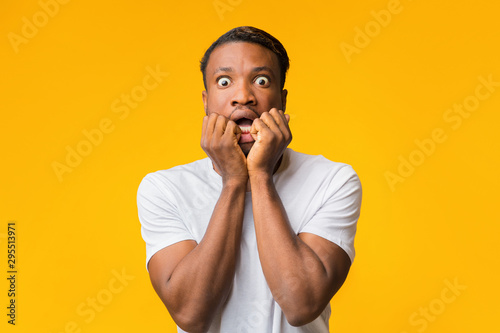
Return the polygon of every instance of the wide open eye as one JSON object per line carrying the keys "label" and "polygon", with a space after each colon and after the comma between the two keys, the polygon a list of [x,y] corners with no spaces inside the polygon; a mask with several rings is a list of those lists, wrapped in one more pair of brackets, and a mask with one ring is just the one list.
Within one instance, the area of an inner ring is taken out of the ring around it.
{"label": "wide open eye", "polygon": [[255,83],[256,81],[257,85],[262,86],[267,86],[269,83],[269,78],[265,76],[258,76],[255,80]]}
{"label": "wide open eye", "polygon": [[220,78],[219,78],[217,82],[220,87],[225,87],[230,86],[228,85],[232,82],[231,81],[229,78],[225,77],[222,77]]}

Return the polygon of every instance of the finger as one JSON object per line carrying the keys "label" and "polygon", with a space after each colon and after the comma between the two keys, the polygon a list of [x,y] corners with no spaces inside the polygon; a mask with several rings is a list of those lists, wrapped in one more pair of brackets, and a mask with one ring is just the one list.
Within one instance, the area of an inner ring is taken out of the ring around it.
{"label": "finger", "polygon": [[258,118],[253,121],[250,131],[250,133],[252,137],[255,141],[259,141],[258,140],[262,134],[263,133],[267,132],[271,132],[270,128],[267,126],[261,118]]}
{"label": "finger", "polygon": [[279,112],[275,107],[269,112],[270,118],[263,119],[272,131],[276,136],[276,138],[285,139],[283,140],[288,141],[291,136],[290,131],[288,127],[288,123],[283,113],[280,109]]}
{"label": "finger", "polygon": [[283,128],[282,125],[287,125],[289,121],[290,117],[288,114],[285,115],[284,111],[273,108],[270,112],[270,113],[273,117],[277,125],[281,128]]}
{"label": "finger", "polygon": [[288,132],[289,130],[289,125],[290,117],[287,113],[286,116],[282,110],[279,110],[278,112],[280,121],[278,125],[279,125],[282,132],[284,131]]}
{"label": "finger", "polygon": [[[276,129],[273,125],[269,126],[272,130],[277,136],[277,138],[279,138],[289,143],[290,142],[292,137],[291,132],[289,128],[287,119],[284,114],[283,110],[278,110],[274,107],[269,113],[272,118],[273,122],[276,123]],[[269,119],[269,123],[272,124],[272,123]]]}
{"label": "finger", "polygon": [[241,136],[242,131],[241,130],[240,128],[234,121],[230,120],[227,123],[225,131],[224,136],[236,138],[236,141],[238,141]]}
{"label": "finger", "polygon": [[228,120],[226,130],[226,132],[230,132],[234,134],[241,134],[242,132],[240,127],[232,120]]}
{"label": "finger", "polygon": [[203,118],[202,127],[202,133],[201,135],[202,139],[205,137],[207,129],[205,128],[207,128],[208,120],[208,116],[204,116]]}
{"label": "finger", "polygon": [[279,126],[283,123],[285,122],[286,124],[286,119],[285,119],[282,111],[277,109],[278,108],[272,108],[269,113],[273,118],[276,124]]}
{"label": "finger", "polygon": [[285,141],[290,142],[291,142],[292,138],[292,135],[289,126],[290,117],[287,113],[286,116],[282,110],[280,110],[279,113],[282,120],[282,121],[280,124],[280,129],[283,134]]}
{"label": "finger", "polygon": [[289,114],[285,115],[285,112],[282,110],[277,110],[278,118],[279,118],[279,122],[280,124],[282,123],[287,124],[289,120]]}
{"label": "finger", "polygon": [[278,123],[279,121],[279,117],[280,117],[275,108],[274,108],[269,111],[271,112],[265,112],[261,115],[260,119],[264,122],[271,131],[276,132],[280,132],[280,131]]}
{"label": "finger", "polygon": [[215,126],[214,133],[217,137],[221,137],[224,133],[226,129],[228,119],[225,117],[221,115],[219,115],[216,120]]}
{"label": "finger", "polygon": [[207,130],[208,118],[206,115],[203,119],[202,128],[202,132],[201,137],[200,144],[203,150],[205,150],[206,144],[206,134]]}
{"label": "finger", "polygon": [[208,121],[206,131],[206,135],[210,137],[211,137],[214,131],[216,122],[219,115],[216,113],[211,113],[208,117]]}

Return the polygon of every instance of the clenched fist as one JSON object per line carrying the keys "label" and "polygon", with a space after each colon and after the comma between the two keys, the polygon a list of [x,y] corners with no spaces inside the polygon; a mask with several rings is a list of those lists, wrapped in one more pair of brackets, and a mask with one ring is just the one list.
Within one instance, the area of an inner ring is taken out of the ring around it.
{"label": "clenched fist", "polygon": [[223,116],[216,113],[212,113],[204,117],[203,122],[201,141],[201,146],[212,161],[216,170],[221,176],[224,183],[235,180],[247,182],[248,178],[248,173],[246,163],[246,159],[241,149],[238,144],[239,139],[241,135],[241,130],[235,122]]}
{"label": "clenched fist", "polygon": [[273,108],[268,112],[264,112],[259,118],[254,120],[251,128],[250,133],[255,141],[247,157],[247,167],[249,175],[264,173],[268,175],[272,175],[277,164],[280,158],[292,139],[292,135],[288,124],[290,119],[289,115],[285,115],[282,110]]}

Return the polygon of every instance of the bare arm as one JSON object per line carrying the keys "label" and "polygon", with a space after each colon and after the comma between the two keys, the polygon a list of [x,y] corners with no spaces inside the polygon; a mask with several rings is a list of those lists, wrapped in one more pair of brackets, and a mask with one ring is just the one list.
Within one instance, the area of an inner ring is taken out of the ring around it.
{"label": "bare arm", "polygon": [[251,178],[253,209],[259,256],[267,282],[275,299],[282,309],[289,323],[294,326],[299,326],[309,323],[318,317],[344,282],[350,267],[350,259],[344,251],[334,243],[312,234],[304,233],[297,236],[292,229],[281,201],[277,193],[272,180],[261,177]]}
{"label": "bare arm", "polygon": [[166,306],[177,325],[184,330],[191,332],[203,332],[208,330],[215,314],[228,295],[234,276],[236,258],[240,245],[244,207],[245,194],[248,176],[245,163],[245,157],[237,145],[239,129],[234,122],[228,122],[224,117],[213,114],[203,120],[202,146],[223,178],[223,186],[221,194],[215,207],[205,234],[199,244],[193,241],[184,241],[170,246],[156,253],[149,262],[150,277],[154,288]]}
{"label": "bare arm", "polygon": [[350,260],[346,253],[335,244],[318,236],[307,233],[296,235],[291,227],[285,210],[274,185],[272,177],[276,164],[291,140],[291,135],[288,125],[289,118],[280,111],[273,109],[268,113],[264,113],[259,120],[255,120],[251,132],[256,141],[249,155],[247,164],[252,192],[252,200],[254,219],[259,255],[263,271],[274,298],[278,302],[290,324],[296,326],[307,324],[319,316],[333,296],[343,283],[350,268]]}

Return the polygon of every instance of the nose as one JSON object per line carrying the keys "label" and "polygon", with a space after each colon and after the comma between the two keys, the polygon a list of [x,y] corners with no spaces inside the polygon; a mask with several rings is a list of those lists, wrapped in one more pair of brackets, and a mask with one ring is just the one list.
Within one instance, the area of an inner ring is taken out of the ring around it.
{"label": "nose", "polygon": [[251,86],[250,86],[246,83],[240,83],[234,90],[234,94],[232,98],[231,103],[232,106],[243,105],[256,105],[256,99],[253,91]]}

